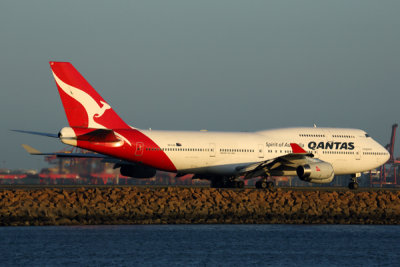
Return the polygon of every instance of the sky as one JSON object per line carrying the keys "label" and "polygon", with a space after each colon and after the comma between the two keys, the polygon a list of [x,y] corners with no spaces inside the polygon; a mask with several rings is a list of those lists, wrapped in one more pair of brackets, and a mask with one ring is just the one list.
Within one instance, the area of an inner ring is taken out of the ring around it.
{"label": "sky", "polygon": [[[11,132],[10,128],[55,133],[68,124],[48,65],[49,61],[70,61],[124,120],[130,125],[144,129],[177,130],[248,131],[297,126],[344,127],[363,129],[384,146],[389,142],[392,124],[399,122],[400,80],[400,1],[350,0],[319,1],[278,0],[264,1],[211,0],[193,1],[188,0],[104,1],[99,0],[73,1],[44,0],[34,1],[5,1],[0,3],[0,152],[0,168],[30,168],[39,169],[47,165],[41,157],[30,156],[22,149],[21,144],[28,144],[44,152],[51,152],[66,148],[59,140]],[[400,139],[396,145],[397,155],[400,148]]]}

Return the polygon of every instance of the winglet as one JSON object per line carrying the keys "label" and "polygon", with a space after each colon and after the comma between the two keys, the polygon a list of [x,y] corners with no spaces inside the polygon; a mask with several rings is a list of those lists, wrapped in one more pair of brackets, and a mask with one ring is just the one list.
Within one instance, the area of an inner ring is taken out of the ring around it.
{"label": "winglet", "polygon": [[290,145],[294,154],[307,154],[307,152],[297,144],[295,143],[290,143]]}
{"label": "winglet", "polygon": [[32,155],[36,155],[41,154],[41,152],[34,148],[28,145],[24,144],[22,144],[22,146],[28,153]]}

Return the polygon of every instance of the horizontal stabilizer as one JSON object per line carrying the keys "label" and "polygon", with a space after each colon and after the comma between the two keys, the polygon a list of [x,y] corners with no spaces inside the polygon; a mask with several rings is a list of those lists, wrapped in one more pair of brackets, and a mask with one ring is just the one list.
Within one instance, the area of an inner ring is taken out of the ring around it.
{"label": "horizontal stabilizer", "polygon": [[26,144],[22,144],[22,146],[29,154],[34,155],[40,155],[41,153],[40,151]]}
{"label": "horizontal stabilizer", "polygon": [[60,157],[65,158],[102,158],[100,159],[111,158],[109,157],[101,154],[93,153],[50,153],[47,155],[55,155],[60,158]]}
{"label": "horizontal stabilizer", "polygon": [[59,152],[43,153],[36,149],[28,145],[24,144],[22,144],[22,146],[29,154],[34,155],[53,156],[55,156],[65,158],[94,158],[107,159],[111,157],[108,157],[108,156],[96,153],[81,153],[63,152]]}
{"label": "horizontal stabilizer", "polygon": [[19,130],[11,130],[11,131],[23,133],[37,135],[49,137],[56,138],[60,137],[58,135],[58,134],[47,133],[31,131]]}

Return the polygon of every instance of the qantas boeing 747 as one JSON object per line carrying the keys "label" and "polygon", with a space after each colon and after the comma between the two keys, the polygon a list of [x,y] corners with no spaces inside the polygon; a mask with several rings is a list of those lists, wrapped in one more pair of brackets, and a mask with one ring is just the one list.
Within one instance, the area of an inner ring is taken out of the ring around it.
{"label": "qantas boeing 747", "polygon": [[194,174],[193,178],[209,179],[212,187],[244,187],[243,179],[261,177],[256,184],[256,188],[269,188],[274,185],[266,179],[272,176],[297,176],[302,180],[313,183],[330,183],[336,175],[351,175],[349,188],[354,189],[358,187],[357,178],[363,172],[374,169],[383,164],[389,159],[388,151],[362,130],[356,129],[326,128],[313,127],[307,128],[284,128],[245,133],[241,132],[173,131],[140,130],[126,124],[111,107],[69,62],[50,62],[50,66],[62,101],[69,124],[57,134],[53,134],[16,130],[20,132],[42,135],[59,138],[63,143],[95,152],[91,154],[67,153],[43,153],[35,152],[31,154],[46,155],[52,154],[61,157],[84,157],[101,158],[105,161],[114,163],[123,175],[135,178],[152,178],[158,170],[177,173],[177,175]]}

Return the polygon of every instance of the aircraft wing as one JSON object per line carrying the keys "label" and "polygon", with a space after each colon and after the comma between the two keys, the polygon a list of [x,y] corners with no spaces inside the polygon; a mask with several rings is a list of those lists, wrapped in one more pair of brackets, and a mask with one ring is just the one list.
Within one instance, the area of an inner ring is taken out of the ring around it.
{"label": "aircraft wing", "polygon": [[[239,169],[239,173],[244,174],[244,179],[248,179],[263,175],[267,173],[271,175],[288,175],[289,172],[295,173],[296,169],[299,165],[307,163],[314,156],[311,154],[309,154],[297,144],[291,142],[292,153],[264,161],[245,166]],[[311,160],[316,160],[315,158]]]}

